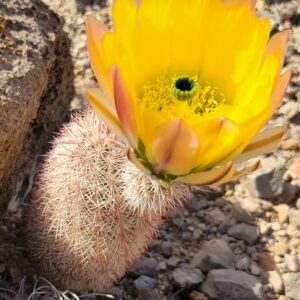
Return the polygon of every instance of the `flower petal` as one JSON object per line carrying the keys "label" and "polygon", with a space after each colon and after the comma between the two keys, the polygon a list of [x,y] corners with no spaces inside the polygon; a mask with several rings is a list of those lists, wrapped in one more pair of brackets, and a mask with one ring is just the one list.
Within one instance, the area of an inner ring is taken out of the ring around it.
{"label": "flower petal", "polygon": [[103,88],[109,99],[113,100],[112,93],[112,83],[107,69],[104,62],[102,44],[102,40],[104,36],[108,31],[108,28],[93,15],[87,15],[86,20],[87,46],[91,64],[92,68],[97,79]]}
{"label": "flower petal", "polygon": [[277,144],[278,144],[285,133],[287,128],[287,125],[281,125],[283,126],[278,126],[265,129],[254,138],[241,154],[241,155],[236,158],[235,162],[239,163],[262,154],[267,153],[273,151]]}
{"label": "flower petal", "polygon": [[271,98],[271,102],[273,109],[272,114],[274,111],[279,105],[285,93],[291,78],[292,74],[292,73],[291,69],[287,69],[279,78],[277,84],[274,89]]}
{"label": "flower petal", "polygon": [[281,64],[279,67],[279,72],[284,62],[284,59],[287,48],[288,41],[290,33],[289,29],[284,31],[280,32],[279,32],[273,35],[270,39],[267,45],[265,52],[265,58],[269,55],[275,55],[280,58],[281,62]]}
{"label": "flower petal", "polygon": [[228,176],[228,174],[232,173],[233,169],[233,163],[231,162],[220,166],[218,166],[210,170],[202,172],[194,173],[189,174],[185,176],[177,177],[175,181],[179,181],[187,184],[194,185],[212,185],[216,183],[221,181],[224,178]]}
{"label": "flower petal", "polygon": [[112,111],[104,104],[108,104],[108,100],[104,100],[106,99],[104,94],[99,89],[95,88],[92,88],[87,91],[87,96],[91,105],[92,105],[95,110],[100,117],[108,127],[112,130],[120,140],[127,141],[126,137],[125,136],[121,127],[121,125],[118,119]]}
{"label": "flower petal", "polygon": [[168,174],[181,175],[190,172],[194,165],[199,144],[199,139],[195,132],[184,124],[184,121],[179,118],[158,127],[153,135],[153,139],[150,145],[146,145],[146,151],[150,162],[155,165],[155,173],[167,172]]}
{"label": "flower petal", "polygon": [[241,4],[249,4],[254,11],[255,11],[256,4],[256,0],[223,0],[224,3],[232,3],[237,2]]}
{"label": "flower petal", "polygon": [[112,74],[114,81],[114,88],[115,104],[117,113],[123,129],[131,145],[135,148],[137,147],[137,139],[135,117],[133,104],[127,92],[123,83],[119,69],[115,67],[112,72]]}
{"label": "flower petal", "polygon": [[250,173],[255,171],[261,167],[261,164],[260,159],[254,159],[252,160],[247,162],[241,167],[243,168],[235,168],[232,178],[231,177],[230,181],[238,180],[237,179]]}

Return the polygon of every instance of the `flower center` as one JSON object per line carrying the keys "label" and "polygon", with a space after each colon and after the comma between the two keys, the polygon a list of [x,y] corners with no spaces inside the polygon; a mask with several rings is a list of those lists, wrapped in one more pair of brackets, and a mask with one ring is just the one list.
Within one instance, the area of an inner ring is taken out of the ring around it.
{"label": "flower center", "polygon": [[188,100],[194,97],[198,89],[198,82],[192,78],[187,76],[180,76],[173,80],[171,86],[172,92],[176,99],[183,101]]}
{"label": "flower center", "polygon": [[214,112],[218,106],[226,101],[225,94],[217,87],[208,82],[204,82],[199,80],[198,76],[178,76],[170,74],[163,74],[154,79],[147,82],[142,88],[138,98],[138,104],[144,106],[144,108],[160,112],[166,116],[166,118],[173,118],[180,117],[186,119],[201,116],[208,113]]}

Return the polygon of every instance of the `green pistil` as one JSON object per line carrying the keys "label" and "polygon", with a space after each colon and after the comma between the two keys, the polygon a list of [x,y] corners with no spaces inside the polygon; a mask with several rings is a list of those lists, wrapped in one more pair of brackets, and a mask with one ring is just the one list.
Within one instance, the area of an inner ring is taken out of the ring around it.
{"label": "green pistil", "polygon": [[190,77],[186,76],[180,76],[173,80],[172,83],[172,87],[171,85],[173,95],[179,100],[181,101],[185,101],[193,98],[196,94],[199,86],[197,81]]}

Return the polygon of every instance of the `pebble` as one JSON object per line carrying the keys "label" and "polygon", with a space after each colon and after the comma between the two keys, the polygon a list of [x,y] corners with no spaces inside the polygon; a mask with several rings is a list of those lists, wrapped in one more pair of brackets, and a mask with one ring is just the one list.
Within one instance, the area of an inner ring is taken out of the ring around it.
{"label": "pebble", "polygon": [[213,210],[207,212],[207,214],[209,217],[210,222],[215,225],[218,225],[224,222],[225,218],[226,218],[223,212],[218,208],[214,208]]}
{"label": "pebble", "polygon": [[185,267],[180,267],[174,270],[171,275],[173,281],[175,285],[181,288],[189,288],[200,283],[204,281],[204,276],[202,272],[198,269],[197,268],[184,266]]}
{"label": "pebble", "polygon": [[133,275],[138,276],[144,275],[148,276],[153,277],[158,269],[158,263],[155,259],[146,257],[143,257],[137,261],[133,266],[130,271]]}
{"label": "pebble", "polygon": [[158,300],[162,299],[159,293],[156,289],[141,289],[143,290],[139,290],[137,300]]}
{"label": "pebble", "polygon": [[242,223],[241,224],[237,224],[233,226],[228,230],[228,234],[238,239],[244,240],[246,243],[250,244],[250,245],[255,243],[259,236],[256,227],[248,224]]}
{"label": "pebble", "polygon": [[242,179],[242,184],[246,189],[252,197],[267,199],[272,199],[282,194],[283,190],[283,185],[282,178],[285,171],[285,167],[284,162],[280,160],[273,157],[270,157],[262,160],[262,166],[259,170],[252,173]]}
{"label": "pebble", "polygon": [[279,241],[277,242],[273,245],[269,247],[269,250],[272,252],[277,255],[283,255],[287,253],[288,252],[288,248],[286,243],[282,241]]}
{"label": "pebble", "polygon": [[278,220],[280,224],[286,223],[288,221],[289,213],[289,206],[285,204],[282,204],[274,206],[274,208],[278,215]]}
{"label": "pebble", "polygon": [[283,150],[285,150],[294,151],[298,149],[298,141],[296,139],[290,138],[290,139],[282,141],[280,145]]}
{"label": "pebble", "polygon": [[232,204],[231,209],[231,217],[235,219],[237,222],[241,222],[250,223],[253,221],[253,217],[252,217],[251,213],[250,213],[242,207],[242,205],[238,202],[236,202]]}
{"label": "pebble", "polygon": [[286,254],[284,257],[284,265],[287,271],[293,272],[297,272],[300,271],[300,259],[295,255],[290,254]]}
{"label": "pebble", "polygon": [[243,256],[242,258],[237,261],[235,267],[236,265],[236,269],[240,270],[247,271],[250,265],[251,261],[251,259],[247,256]]}
{"label": "pebble", "polygon": [[134,284],[134,287],[138,290],[149,288],[150,289],[154,289],[156,286],[156,280],[150,277],[146,276],[143,275],[136,279],[133,284]]}
{"label": "pebble", "polygon": [[289,174],[295,179],[296,179],[300,180],[300,156],[299,156],[295,158],[294,158],[291,163],[288,169]]}
{"label": "pebble", "polygon": [[289,218],[290,224],[296,227],[300,227],[300,209],[290,209],[289,212]]}
{"label": "pebble", "polygon": [[208,274],[205,281],[202,285],[201,290],[210,298],[216,300],[261,300],[264,298],[261,283],[257,279],[257,278],[244,272],[240,271],[220,269],[221,270],[211,270]]}
{"label": "pebble", "polygon": [[200,249],[198,253],[197,252],[190,263],[195,267],[199,267],[202,271],[206,272],[212,269],[234,269],[234,265],[235,257],[232,251],[224,240],[220,239],[213,239],[213,240],[205,242]]}
{"label": "pebble", "polygon": [[283,279],[285,287],[285,295],[289,297],[294,300],[300,300],[300,273],[286,273],[284,274],[283,275]]}
{"label": "pebble", "polygon": [[181,262],[182,262],[182,258],[177,256],[174,256],[170,257],[167,261],[167,265],[174,268],[175,267]]}
{"label": "pebble", "polygon": [[266,274],[268,274],[268,279],[271,284],[273,288],[276,293],[281,294],[284,292],[284,284],[282,279],[280,275],[277,270],[272,270],[274,271],[270,271]]}
{"label": "pebble", "polygon": [[250,266],[250,272],[252,275],[259,276],[261,273],[261,269],[256,264],[252,263]]}

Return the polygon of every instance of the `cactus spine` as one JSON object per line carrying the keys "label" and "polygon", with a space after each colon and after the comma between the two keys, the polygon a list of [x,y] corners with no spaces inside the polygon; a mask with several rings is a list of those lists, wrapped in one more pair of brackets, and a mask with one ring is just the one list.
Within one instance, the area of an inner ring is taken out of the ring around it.
{"label": "cactus spine", "polygon": [[173,197],[169,196],[161,186],[151,177],[141,172],[126,159],[126,145],[116,140],[113,135],[101,122],[92,109],[88,107],[84,112],[73,117],[70,123],[64,126],[60,134],[53,143],[52,149],[46,157],[40,172],[29,202],[24,213],[27,238],[31,256],[37,267],[39,274],[50,280],[62,289],[70,289],[81,292],[91,291],[98,291],[109,286],[126,272],[128,268],[133,262],[145,249],[161,223],[167,209],[188,193],[187,187],[175,184]]}

